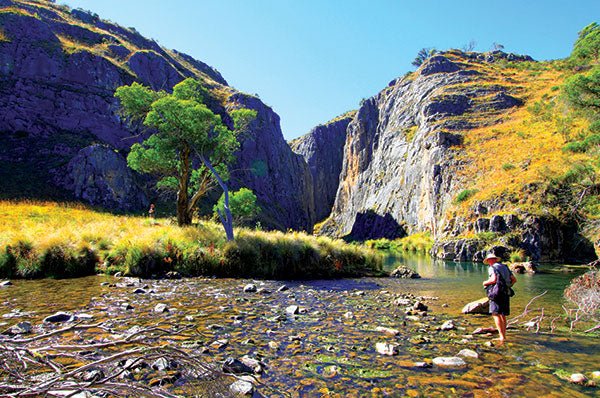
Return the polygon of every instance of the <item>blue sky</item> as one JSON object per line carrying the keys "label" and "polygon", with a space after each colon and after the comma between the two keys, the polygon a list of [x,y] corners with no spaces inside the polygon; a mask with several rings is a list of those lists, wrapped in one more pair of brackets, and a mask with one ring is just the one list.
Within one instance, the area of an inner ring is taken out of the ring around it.
{"label": "blue sky", "polygon": [[102,17],[126,26],[133,26],[141,33],[158,41],[161,45],[184,52],[216,68],[232,86],[242,91],[258,95],[280,115],[284,135],[288,139],[307,133],[311,128],[349,110],[357,108],[361,99],[374,95],[386,86],[388,82],[412,69],[411,63],[420,47],[435,47],[439,49],[459,48],[474,39],[477,51],[487,51],[494,42],[504,44],[506,51],[528,54],[539,60],[561,58],[568,55],[579,30],[600,17],[600,1],[514,0],[493,1],[425,0],[421,1],[379,0],[131,0],[57,0],[62,4],[94,11]]}

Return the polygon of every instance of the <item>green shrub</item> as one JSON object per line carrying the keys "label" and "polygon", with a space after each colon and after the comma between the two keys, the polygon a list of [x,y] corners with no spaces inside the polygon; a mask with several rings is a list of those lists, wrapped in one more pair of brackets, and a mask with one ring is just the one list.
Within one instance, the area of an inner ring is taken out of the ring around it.
{"label": "green shrub", "polygon": [[514,262],[512,263],[519,262],[524,262],[526,259],[525,251],[521,249],[519,250],[517,250],[510,253],[509,258],[510,262]]}
{"label": "green shrub", "polygon": [[77,249],[66,245],[61,244],[51,246],[45,250],[40,260],[40,266],[41,272],[45,277],[60,278],[77,277],[91,275],[95,274],[95,268],[99,258],[91,248],[85,247]]}
{"label": "green shrub", "polygon": [[149,277],[166,273],[172,269],[172,262],[167,260],[168,256],[166,252],[157,247],[152,248],[148,247],[131,247],[125,256],[124,262],[125,272],[126,275],[142,277]]}
{"label": "green shrub", "polygon": [[455,201],[456,203],[460,203],[465,201],[471,197],[476,193],[479,191],[475,189],[466,189],[462,191],[456,196]]}
{"label": "green shrub", "polygon": [[502,165],[502,169],[506,171],[508,171],[516,168],[515,167],[513,164],[509,163],[506,163]]}
{"label": "green shrub", "polygon": [[42,276],[37,252],[35,250],[32,243],[28,241],[18,241],[16,244],[7,246],[2,256],[0,256],[0,271],[3,277],[37,278]]}

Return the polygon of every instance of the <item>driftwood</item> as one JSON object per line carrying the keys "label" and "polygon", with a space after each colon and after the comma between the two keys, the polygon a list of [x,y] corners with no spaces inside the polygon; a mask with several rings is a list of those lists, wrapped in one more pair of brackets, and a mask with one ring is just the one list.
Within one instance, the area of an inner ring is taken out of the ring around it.
{"label": "driftwood", "polygon": [[[110,329],[103,323],[89,325],[77,324],[27,338],[0,336],[0,396],[12,397],[55,396],[71,396],[83,392],[116,396],[172,397],[181,396],[232,396],[229,386],[236,377],[222,373],[208,355],[193,349],[178,348],[175,342],[194,335],[186,333],[189,329],[157,325],[139,329],[124,337],[120,336],[111,340],[105,337],[98,341],[98,332],[110,335]],[[150,366],[159,359],[167,365],[165,369],[154,369]],[[65,335],[75,333],[66,341]]]}

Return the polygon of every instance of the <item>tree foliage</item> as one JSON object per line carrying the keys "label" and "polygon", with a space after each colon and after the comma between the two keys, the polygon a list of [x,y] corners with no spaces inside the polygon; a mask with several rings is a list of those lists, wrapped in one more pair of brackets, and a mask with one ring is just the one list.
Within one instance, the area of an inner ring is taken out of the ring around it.
{"label": "tree foliage", "polygon": [[418,68],[421,65],[429,58],[434,55],[438,52],[435,48],[423,48],[421,49],[420,49],[415,58],[412,62],[412,65]]}
{"label": "tree foliage", "polygon": [[578,74],[571,77],[565,82],[564,88],[564,92],[567,97],[568,101],[576,107],[590,111],[596,116],[596,114],[600,114],[600,66],[595,66],[588,74]]}
{"label": "tree foliage", "polygon": [[[231,194],[229,206],[233,215],[233,219],[236,224],[241,224],[251,220],[258,215],[261,209],[257,202],[257,198],[251,189],[243,187]],[[224,195],[221,196],[217,204],[212,208],[216,216],[218,211],[223,212],[224,210]]]}
{"label": "tree foliage", "polygon": [[239,147],[238,136],[256,115],[255,111],[240,109],[231,112],[231,116],[234,121],[234,131],[230,130],[223,123],[220,116],[214,113],[204,104],[209,94],[200,81],[189,78],[174,86],[171,94],[162,91],[156,92],[138,83],[117,88],[115,95],[120,101],[122,113],[129,121],[139,123],[155,132],[145,141],[133,145],[127,159],[130,167],[137,171],[158,176],[157,188],[177,191],[177,218],[180,225],[191,224],[193,211],[199,200],[210,189],[218,183],[227,192],[226,182],[229,178],[227,165],[234,159],[234,153]]}
{"label": "tree foliage", "polygon": [[571,57],[574,60],[585,63],[596,62],[598,61],[600,54],[600,24],[593,22],[580,31],[572,52]]}

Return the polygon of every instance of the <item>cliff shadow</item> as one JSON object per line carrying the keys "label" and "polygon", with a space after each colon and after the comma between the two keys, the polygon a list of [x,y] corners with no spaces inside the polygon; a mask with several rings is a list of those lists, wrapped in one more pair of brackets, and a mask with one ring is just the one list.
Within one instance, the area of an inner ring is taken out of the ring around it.
{"label": "cliff shadow", "polygon": [[370,239],[377,239],[384,238],[392,240],[406,236],[406,232],[402,226],[389,214],[381,215],[372,210],[367,210],[367,211],[357,213],[350,234],[344,237],[344,241],[362,241]]}

